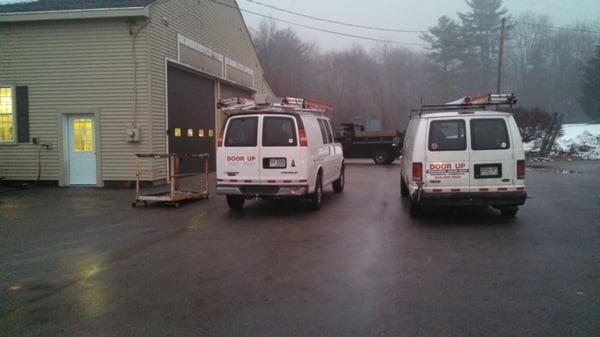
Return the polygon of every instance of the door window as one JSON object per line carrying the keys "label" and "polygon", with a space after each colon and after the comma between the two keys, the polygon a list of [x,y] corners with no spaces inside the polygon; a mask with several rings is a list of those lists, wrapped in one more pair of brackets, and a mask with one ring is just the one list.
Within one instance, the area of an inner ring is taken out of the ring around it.
{"label": "door window", "polygon": [[257,135],[258,117],[238,117],[230,120],[227,128],[227,132],[225,136],[225,146],[242,147],[253,147],[257,146]]}
{"label": "door window", "polygon": [[297,141],[295,129],[295,124],[293,118],[283,117],[265,117],[263,121],[263,127],[262,146],[297,146]]}
{"label": "door window", "polygon": [[466,150],[466,139],[465,124],[464,120],[443,120],[439,121],[431,121],[428,142],[428,147],[430,151],[457,151]]}
{"label": "door window", "polygon": [[77,118],[73,120],[73,151],[78,152],[88,152],[93,151],[92,121],[91,119],[81,119]]}
{"label": "door window", "polygon": [[508,133],[505,121],[499,118],[497,119],[475,119],[471,120],[470,125],[472,143],[471,146],[473,150],[485,150],[506,149],[510,147]]}

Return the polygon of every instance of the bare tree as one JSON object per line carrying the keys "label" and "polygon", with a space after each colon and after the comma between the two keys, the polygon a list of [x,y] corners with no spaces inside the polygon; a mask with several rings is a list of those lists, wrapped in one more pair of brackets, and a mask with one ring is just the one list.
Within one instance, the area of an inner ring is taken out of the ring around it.
{"label": "bare tree", "polygon": [[429,85],[427,68],[428,64],[426,56],[414,52],[406,48],[392,48],[388,45],[380,45],[375,51],[375,57],[377,61],[378,79],[373,85],[373,95],[383,125],[389,128],[405,129],[408,121],[410,107],[416,107],[424,97],[436,100],[436,95]]}
{"label": "bare tree", "polygon": [[585,117],[577,103],[580,93],[581,69],[587,59],[592,57],[594,50],[593,46],[600,42],[600,35],[592,33],[592,29],[589,25],[583,24],[578,24],[569,29],[561,30],[557,31],[553,38],[551,45],[551,58],[549,70],[551,78],[549,83],[551,95],[547,97],[547,104],[565,114],[566,121],[579,120]]}
{"label": "bare tree", "polygon": [[336,114],[342,121],[346,121],[355,116],[359,116],[366,117],[370,116],[374,117],[377,112],[373,109],[372,88],[373,84],[377,81],[376,65],[374,61],[367,53],[365,49],[355,44],[351,49],[345,51],[329,53],[324,56],[325,60],[324,65],[325,67],[322,72],[328,79],[326,86],[323,90],[327,93],[327,98],[336,106]]}
{"label": "bare tree", "polygon": [[522,107],[516,107],[511,110],[519,128],[523,142],[530,142],[534,140],[542,138],[551,119],[551,114],[537,107],[529,109]]}
{"label": "bare tree", "polygon": [[507,46],[507,62],[505,62],[505,70],[506,85],[510,90],[518,93],[521,104],[529,106],[542,103],[548,96],[547,87],[540,85],[532,85],[535,83],[548,83],[549,79],[549,68],[550,45],[552,37],[551,33],[546,27],[552,24],[548,17],[530,13],[526,13],[517,17],[516,22],[518,22],[511,31],[511,38],[510,42]]}
{"label": "bare tree", "polygon": [[311,86],[313,82],[310,77],[312,70],[311,60],[317,57],[316,49],[314,43],[307,43],[302,41],[292,29],[277,29],[275,23],[263,20],[260,24],[257,32],[254,33],[253,39],[257,53],[265,70],[265,77],[277,95],[288,96],[304,96]]}
{"label": "bare tree", "polygon": [[579,101],[584,113],[595,121],[600,121],[600,43],[596,48],[595,54],[588,60],[582,69],[582,77],[580,85],[581,89],[581,96]]}
{"label": "bare tree", "polygon": [[[441,17],[437,24],[421,37],[430,44],[429,52],[423,54],[407,49],[394,47],[390,44],[381,44],[369,52],[359,45],[340,51],[320,53],[313,43],[303,42],[292,29],[278,29],[273,22],[263,21],[253,35],[254,44],[265,70],[265,77],[276,94],[312,98],[333,104],[335,109],[331,116],[336,123],[347,122],[354,116],[378,118],[384,128],[404,129],[408,121],[408,111],[422,102],[436,104],[464,96],[493,91],[497,53],[500,16],[506,14],[501,0],[466,0],[473,12],[460,15],[462,26],[448,17]],[[581,109],[577,103],[581,95],[582,65],[593,57],[593,46],[600,44],[600,37],[590,25],[580,24],[568,29],[555,29],[548,18],[528,12],[508,22],[510,39],[507,45],[504,72],[505,88],[516,93],[524,110],[519,112],[525,121],[521,121],[524,137],[535,137],[540,125],[526,120],[542,120],[543,114],[537,114],[550,109],[570,116]],[[540,107],[529,110],[533,106]]]}

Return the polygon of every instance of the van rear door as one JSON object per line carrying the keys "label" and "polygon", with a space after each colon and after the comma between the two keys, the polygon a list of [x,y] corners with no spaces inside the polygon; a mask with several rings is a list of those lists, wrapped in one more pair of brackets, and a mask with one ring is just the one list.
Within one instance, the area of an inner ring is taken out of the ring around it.
{"label": "van rear door", "polygon": [[259,115],[241,115],[229,118],[225,127],[223,137],[220,141],[219,148],[217,152],[217,178],[227,184],[257,184],[259,180],[259,156],[258,137]]}
{"label": "van rear door", "polygon": [[475,117],[469,120],[469,125],[472,151],[471,154],[472,171],[470,184],[473,192],[497,192],[508,191],[504,186],[509,186],[515,184],[516,172],[516,159],[513,154],[513,150],[514,144],[511,144],[510,134],[507,125],[506,117],[500,116],[493,116],[489,117]]}
{"label": "van rear door", "polygon": [[306,152],[306,146],[302,152],[300,145],[300,139],[301,135],[297,134],[299,129],[303,130],[300,119],[294,115],[276,114],[263,115],[262,122],[261,143],[259,157],[259,162],[260,180],[262,184],[273,185],[291,185],[306,184],[306,158],[301,155]]}
{"label": "van rear door", "polygon": [[425,163],[424,169],[425,173],[424,181],[427,192],[465,192],[468,187],[470,182],[469,153],[467,146],[467,135],[466,122],[464,118],[457,118],[455,119],[431,119],[428,128],[428,133]]}

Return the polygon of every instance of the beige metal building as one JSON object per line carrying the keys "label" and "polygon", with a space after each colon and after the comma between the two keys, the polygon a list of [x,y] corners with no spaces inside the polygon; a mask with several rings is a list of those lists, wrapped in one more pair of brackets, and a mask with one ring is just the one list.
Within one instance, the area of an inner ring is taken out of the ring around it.
{"label": "beige metal building", "polygon": [[[135,180],[135,153],[211,153],[210,169],[214,170],[215,145],[222,118],[216,104],[217,99],[259,93],[273,94],[263,77],[263,72],[236,0],[41,0],[33,2],[0,6],[0,177],[10,181],[39,181],[60,185],[123,186]],[[165,181],[169,175],[164,160],[147,160],[142,163],[141,180],[153,184]],[[183,170],[196,170],[189,166]]]}

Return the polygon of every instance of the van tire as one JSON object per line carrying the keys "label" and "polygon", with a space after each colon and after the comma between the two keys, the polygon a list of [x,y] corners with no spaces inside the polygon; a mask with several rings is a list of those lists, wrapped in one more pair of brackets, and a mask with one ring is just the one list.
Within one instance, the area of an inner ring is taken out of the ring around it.
{"label": "van tire", "polygon": [[401,181],[401,197],[405,198],[408,197],[409,193],[408,188],[402,176],[400,177]]}
{"label": "van tire", "polygon": [[343,163],[340,170],[340,174],[339,178],[332,183],[333,190],[335,193],[339,193],[343,192],[345,183],[345,167]]}
{"label": "van tire", "polygon": [[377,164],[381,165],[383,164],[387,164],[392,163],[388,160],[390,160],[389,155],[387,151],[382,149],[377,149],[373,154],[373,161]]}
{"label": "van tire", "polygon": [[501,213],[503,216],[512,217],[516,216],[516,214],[518,211],[518,207],[505,207],[507,208],[502,208],[500,209]]}
{"label": "van tire", "polygon": [[423,214],[422,206],[418,204],[411,199],[410,202],[409,210],[409,214],[411,218],[415,218]]}
{"label": "van tire", "polygon": [[315,185],[315,190],[311,196],[311,208],[316,211],[320,209],[322,204],[323,189],[322,182],[322,178],[320,173],[318,173]]}
{"label": "van tire", "polygon": [[226,197],[228,206],[233,210],[241,210],[243,207],[245,199],[241,196],[231,195],[227,195]]}

